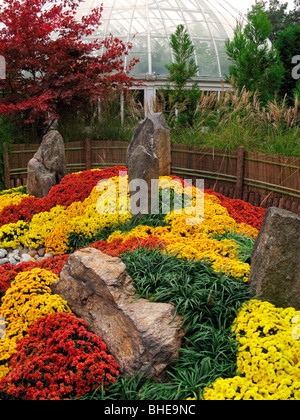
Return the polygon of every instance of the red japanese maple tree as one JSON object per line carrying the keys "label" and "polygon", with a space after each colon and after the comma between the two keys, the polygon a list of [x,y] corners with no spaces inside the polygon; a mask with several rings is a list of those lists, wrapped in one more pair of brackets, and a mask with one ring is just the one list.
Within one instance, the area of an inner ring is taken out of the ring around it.
{"label": "red japanese maple tree", "polygon": [[24,123],[49,123],[59,118],[62,111],[66,109],[70,109],[75,112],[91,101],[95,101],[113,89],[124,90],[136,83],[129,73],[138,60],[133,59],[124,66],[124,57],[133,46],[126,44],[111,35],[106,39],[102,41],[92,36],[101,23],[102,7],[94,8],[89,15],[77,18],[76,13],[83,0],[4,0],[0,8],[0,22],[3,26],[0,30],[0,54],[6,58],[6,79],[0,81],[3,96],[0,100],[0,115],[21,115]]}

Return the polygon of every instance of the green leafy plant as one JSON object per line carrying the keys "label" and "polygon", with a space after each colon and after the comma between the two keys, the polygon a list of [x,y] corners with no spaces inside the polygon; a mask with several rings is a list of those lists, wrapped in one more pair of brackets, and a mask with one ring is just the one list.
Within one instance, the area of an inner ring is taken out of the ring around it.
{"label": "green leafy plant", "polygon": [[288,27],[282,32],[277,35],[276,47],[279,49],[280,58],[284,65],[285,70],[284,77],[280,93],[283,98],[286,94],[290,103],[292,103],[296,94],[300,97],[300,88],[297,93],[297,80],[291,76],[292,69],[295,64],[292,63],[293,57],[299,55],[300,49],[300,24],[294,25]]}

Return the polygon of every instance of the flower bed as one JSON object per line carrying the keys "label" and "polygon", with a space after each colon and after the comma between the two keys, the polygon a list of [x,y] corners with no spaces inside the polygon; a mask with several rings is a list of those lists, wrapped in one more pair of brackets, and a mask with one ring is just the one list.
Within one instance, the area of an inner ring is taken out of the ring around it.
{"label": "flower bed", "polygon": [[238,314],[232,329],[240,345],[238,350],[237,363],[237,376],[229,379],[219,379],[210,387],[205,390],[204,399],[209,400],[242,400],[281,400],[300,399],[300,343],[299,339],[300,323],[300,312],[292,308],[284,309],[276,308],[269,303],[253,300],[243,306]]}
{"label": "flower bed", "polygon": [[[299,375],[300,349],[298,322],[300,313],[292,309],[284,310],[252,299],[247,287],[251,249],[261,226],[265,210],[240,201],[226,198],[210,190],[204,192],[204,219],[198,224],[186,224],[191,215],[187,208],[180,214],[174,210],[174,204],[182,191],[183,181],[174,177],[161,178],[161,194],[168,193],[172,178],[171,190],[173,203],[168,214],[151,215],[143,218],[133,218],[128,210],[129,193],[119,194],[127,179],[125,166],[101,170],[92,170],[66,176],[59,185],[51,189],[48,197],[40,199],[27,196],[23,190],[6,191],[0,194],[0,247],[15,248],[20,245],[36,248],[45,247],[56,257],[15,265],[5,264],[0,267],[0,295],[2,299],[0,314],[5,320],[5,336],[0,337],[0,399],[68,399],[90,395],[99,387],[109,395],[119,391],[118,367],[112,356],[106,353],[106,346],[101,339],[88,332],[85,323],[71,314],[67,303],[51,292],[50,285],[57,280],[70,252],[89,245],[112,256],[121,257],[137,286],[138,294],[143,297],[174,303],[185,319],[186,336],[180,359],[171,377],[175,389],[177,381],[191,385],[183,387],[181,398],[190,397],[209,399],[299,399],[300,379]],[[110,179],[116,187],[116,196],[108,195],[107,189],[97,188],[98,181]],[[157,384],[152,388],[166,398],[173,398],[172,388]],[[197,189],[187,185],[183,192],[190,197],[190,203],[197,206]],[[107,214],[99,214],[99,201],[104,194],[108,197],[103,205],[113,210]],[[141,385],[136,397],[144,395],[151,399],[150,389]],[[195,382],[192,387],[189,368],[194,372]],[[238,345],[232,340],[235,335]],[[122,180],[117,176],[122,172]]]}
{"label": "flower bed", "polygon": [[119,366],[115,363],[114,358],[106,353],[106,346],[98,336],[87,331],[85,322],[71,314],[61,313],[56,313],[48,316],[39,318],[29,330],[27,336],[18,342],[17,352],[10,361],[11,371],[0,383],[0,394],[18,399],[33,400],[49,399],[53,400],[77,398],[88,392],[98,388],[102,383],[104,387],[115,382],[118,375]]}

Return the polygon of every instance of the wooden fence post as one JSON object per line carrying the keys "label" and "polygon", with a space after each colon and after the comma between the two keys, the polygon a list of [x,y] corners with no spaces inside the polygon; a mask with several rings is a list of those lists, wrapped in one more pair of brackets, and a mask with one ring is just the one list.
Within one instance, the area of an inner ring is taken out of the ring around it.
{"label": "wooden fence post", "polygon": [[86,164],[86,168],[87,170],[91,170],[92,168],[92,164],[91,147],[91,140],[90,138],[86,138],[85,141],[85,146]]}
{"label": "wooden fence post", "polygon": [[238,148],[237,169],[237,179],[235,189],[234,198],[237,199],[242,199],[243,197],[244,176],[245,166],[245,149],[244,147],[240,147]]}
{"label": "wooden fence post", "polygon": [[7,143],[6,142],[2,144],[3,160],[4,174],[4,178],[5,188],[10,189],[10,173],[9,154],[9,148]]}

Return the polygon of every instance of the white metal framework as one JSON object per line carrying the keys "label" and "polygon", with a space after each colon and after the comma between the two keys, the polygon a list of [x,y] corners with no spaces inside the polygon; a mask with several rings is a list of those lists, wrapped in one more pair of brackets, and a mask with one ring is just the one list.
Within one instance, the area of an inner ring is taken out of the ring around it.
{"label": "white metal framework", "polygon": [[175,32],[178,25],[183,24],[187,28],[195,48],[195,60],[198,65],[198,77],[205,78],[221,78],[228,69],[228,63],[224,49],[225,39],[233,37],[233,31],[236,25],[236,20],[240,13],[225,0],[86,0],[79,8],[78,17],[88,14],[92,8],[103,4],[102,25],[94,36],[101,39],[111,34],[126,42],[133,42],[133,48],[129,57],[136,57],[140,59],[140,63],[135,67],[134,74],[139,75],[166,75],[167,71],[164,65],[172,63],[172,55],[169,44],[170,35]]}
{"label": "white metal framework", "polygon": [[127,59],[139,58],[140,62],[135,67],[133,74],[136,78],[146,80],[144,88],[145,92],[145,102],[149,105],[155,94],[157,88],[165,84],[167,80],[168,71],[165,66],[173,61],[172,52],[170,48],[170,35],[175,32],[178,25],[183,24],[187,29],[195,48],[195,54],[194,58],[198,68],[197,81],[204,90],[220,91],[224,74],[228,71],[229,62],[226,57],[225,48],[225,40],[233,37],[233,32],[240,14],[227,0],[87,0],[81,4],[77,14],[78,18],[89,13],[94,8],[103,3],[102,26],[94,33],[93,38],[103,39],[111,34],[126,42],[130,42],[134,45]]}

